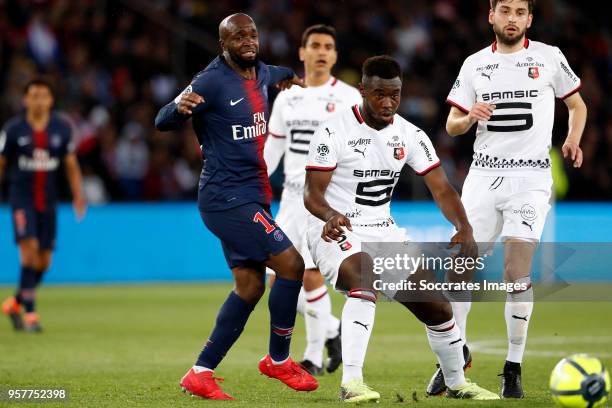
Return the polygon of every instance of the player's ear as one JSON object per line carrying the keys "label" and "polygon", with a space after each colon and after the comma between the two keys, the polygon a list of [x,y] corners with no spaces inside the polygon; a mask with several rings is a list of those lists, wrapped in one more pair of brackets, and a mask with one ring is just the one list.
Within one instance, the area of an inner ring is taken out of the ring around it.
{"label": "player's ear", "polygon": [[304,47],[300,47],[299,50],[299,60],[302,62],[304,62],[305,58],[305,49]]}
{"label": "player's ear", "polygon": [[223,39],[219,39],[219,44],[222,51],[225,51],[224,44],[224,43]]}
{"label": "player's ear", "polygon": [[527,27],[527,29],[531,27],[532,22],[533,18],[533,14],[529,14],[526,29]]}
{"label": "player's ear", "polygon": [[494,9],[491,8],[489,11],[488,20],[489,24],[493,25],[494,19],[493,21],[494,13]]}
{"label": "player's ear", "polygon": [[363,99],[364,97],[365,99],[365,88],[362,82],[361,81],[358,85],[358,89]]}

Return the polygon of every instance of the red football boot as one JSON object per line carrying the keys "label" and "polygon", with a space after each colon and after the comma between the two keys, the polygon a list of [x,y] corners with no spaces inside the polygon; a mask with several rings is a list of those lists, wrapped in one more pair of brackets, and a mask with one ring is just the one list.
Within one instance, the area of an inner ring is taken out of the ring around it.
{"label": "red football boot", "polygon": [[279,365],[274,365],[269,354],[259,361],[259,369],[261,373],[271,378],[276,378],[291,388],[298,391],[312,391],[318,388],[318,381],[300,365],[289,358],[287,361]]}
{"label": "red football boot", "polygon": [[234,400],[233,397],[223,392],[217,383],[223,381],[223,378],[213,377],[212,371],[205,371],[197,374],[192,367],[183,377],[180,382],[180,385],[183,391],[206,399],[217,400]]}
{"label": "red football boot", "polygon": [[21,312],[21,306],[17,302],[14,296],[12,296],[6,299],[5,299],[1,306],[3,314],[5,314],[10,319],[13,326],[14,330],[24,330],[24,325]]}

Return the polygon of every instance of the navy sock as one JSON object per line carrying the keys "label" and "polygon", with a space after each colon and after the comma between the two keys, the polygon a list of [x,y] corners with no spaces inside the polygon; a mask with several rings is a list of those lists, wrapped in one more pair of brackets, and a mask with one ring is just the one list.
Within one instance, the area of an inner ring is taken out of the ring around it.
{"label": "navy sock", "polygon": [[196,365],[205,367],[214,370],[241,334],[254,306],[249,304],[232,291],[222,306],[217,316],[216,323],[212,333],[197,360]]}
{"label": "navy sock", "polygon": [[284,279],[277,277],[275,282],[270,292],[268,304],[270,313],[271,329],[270,334],[269,353],[273,361],[279,362],[288,358],[292,332],[295,322],[297,301],[302,284],[302,281]]}
{"label": "navy sock", "polygon": [[23,266],[21,268],[20,286],[18,302],[23,305],[26,313],[30,313],[35,311],[35,296],[34,291],[36,284],[36,270],[32,268]]}
{"label": "navy sock", "polygon": [[43,271],[37,270],[36,273],[35,278],[36,276],[35,283],[35,287],[38,287],[40,284],[43,278],[44,274],[45,271]]}

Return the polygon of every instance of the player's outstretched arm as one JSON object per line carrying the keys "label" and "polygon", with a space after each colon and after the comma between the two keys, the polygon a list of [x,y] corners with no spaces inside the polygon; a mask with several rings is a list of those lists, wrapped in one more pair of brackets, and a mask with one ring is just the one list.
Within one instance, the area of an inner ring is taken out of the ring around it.
{"label": "player's outstretched arm", "polygon": [[83,195],[82,188],[82,177],[76,154],[72,153],[68,153],[64,158],[64,162],[66,174],[71,190],[73,198],[73,206],[76,216],[79,221],[85,216],[86,210],[86,201]]}
{"label": "player's outstretched arm", "polygon": [[449,247],[453,247],[458,244],[461,245],[460,255],[471,257],[477,257],[477,248],[473,237],[472,228],[468,221],[466,213],[458,194],[450,184],[442,167],[440,166],[431,171],[424,176],[424,180],[436,203],[440,208],[443,214],[455,227],[457,232],[452,238]]}
{"label": "player's outstretched arm", "polygon": [[185,122],[190,118],[193,113],[193,109],[199,104],[204,102],[204,98],[196,93],[192,92],[183,92],[177,100],[172,101],[160,109],[155,119],[155,125],[158,130],[163,131],[169,131],[176,130]]}
{"label": "player's outstretched arm", "polygon": [[563,157],[572,159],[574,168],[580,168],[583,160],[583,154],[579,145],[584,130],[587,117],[587,108],[580,94],[576,93],[564,99],[564,101],[569,111],[568,128],[568,134],[562,148]]}
{"label": "player's outstretched arm", "polygon": [[325,241],[330,242],[333,240],[339,240],[344,232],[343,228],[347,228],[352,231],[352,227],[349,219],[331,207],[324,196],[327,188],[331,180],[333,171],[306,170],[304,197],[304,205],[309,212],[326,223],[323,229],[321,236]]}
{"label": "player's outstretched arm", "polygon": [[468,113],[466,113],[454,106],[451,107],[446,124],[446,130],[450,136],[456,136],[464,134],[476,123],[481,120],[485,122],[489,120],[495,107],[495,105],[480,102],[476,102]]}

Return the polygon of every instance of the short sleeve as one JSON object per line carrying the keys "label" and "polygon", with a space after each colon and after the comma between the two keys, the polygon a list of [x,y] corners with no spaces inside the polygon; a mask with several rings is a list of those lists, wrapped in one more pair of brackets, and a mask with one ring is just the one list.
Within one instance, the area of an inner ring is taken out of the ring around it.
{"label": "short sleeve", "polygon": [[284,92],[280,92],[274,102],[272,110],[268,127],[268,130],[271,137],[285,138],[287,133],[286,132],[285,123],[283,119],[283,111],[286,105],[286,91],[282,91]]}
{"label": "short sleeve", "polygon": [[183,94],[193,92],[201,96],[204,100],[204,102],[200,104],[193,110],[194,114],[207,109],[212,103],[218,93],[217,89],[220,81],[214,79],[215,75],[209,71],[207,72],[201,72],[194,77],[191,82],[174,100],[175,104],[178,104]]}
{"label": "short sleeve", "polygon": [[570,67],[565,57],[559,48],[553,46],[553,54],[554,62],[557,68],[553,78],[552,84],[556,98],[564,99],[570,96],[576,92],[581,88],[581,80],[573,71]]}
{"label": "short sleeve", "polygon": [[447,98],[447,103],[456,107],[467,114],[476,101],[476,94],[469,72],[469,63],[467,59],[462,66],[458,75]]}
{"label": "short sleeve", "polygon": [[432,143],[428,136],[421,129],[416,128],[407,130],[414,133],[412,137],[413,142],[407,157],[406,163],[419,175],[425,175],[430,171],[437,167],[441,164],[440,160],[437,155]]}
{"label": "short sleeve", "polygon": [[272,86],[276,85],[280,81],[293,78],[295,74],[293,70],[289,68],[281,66],[268,65],[269,75],[269,81],[268,86]]}
{"label": "short sleeve", "polygon": [[317,128],[310,143],[309,152],[306,164],[306,170],[330,171],[335,169],[340,155],[340,145],[338,139],[340,132],[332,124],[324,123]]}

